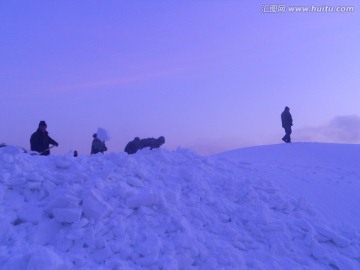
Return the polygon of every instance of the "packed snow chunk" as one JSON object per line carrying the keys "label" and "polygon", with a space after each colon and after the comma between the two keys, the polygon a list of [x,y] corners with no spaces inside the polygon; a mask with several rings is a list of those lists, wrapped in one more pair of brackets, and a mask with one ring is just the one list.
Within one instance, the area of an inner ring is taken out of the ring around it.
{"label": "packed snow chunk", "polygon": [[79,208],[54,208],[53,211],[53,215],[56,221],[61,222],[69,223],[73,223],[79,221],[82,213],[82,210]]}
{"label": "packed snow chunk", "polygon": [[53,219],[43,219],[37,226],[32,236],[33,242],[40,245],[44,245],[53,244],[53,241],[54,237],[61,227],[61,224],[60,224]]}
{"label": "packed snow chunk", "polygon": [[83,195],[83,203],[82,208],[83,206],[83,212],[88,219],[98,220],[100,218],[108,215],[111,209],[111,207],[106,201],[102,199],[100,195],[93,189],[93,190],[86,191]]}
{"label": "packed snow chunk", "polygon": [[138,208],[142,206],[150,206],[160,204],[161,200],[159,195],[157,195],[150,193],[142,193],[144,194],[140,194],[134,195],[126,199],[126,205],[130,208]]}
{"label": "packed snow chunk", "polygon": [[145,241],[143,241],[136,247],[136,251],[133,255],[133,260],[138,264],[142,266],[149,266],[153,264],[158,260],[160,249],[161,246],[159,237],[155,234],[149,234],[148,236],[147,234]]}
{"label": "packed snow chunk", "polygon": [[38,249],[34,251],[29,260],[28,264],[27,269],[38,270],[48,269],[57,270],[62,270],[69,269],[66,264],[59,255],[58,255],[54,252],[48,248],[44,247],[39,247]]}
{"label": "packed snow chunk", "polygon": [[[27,268],[28,258],[28,256],[21,254],[15,254],[11,256],[4,262],[4,264],[0,266],[0,269],[5,269],[3,270],[12,269],[16,270],[25,269],[29,269],[31,268]],[[2,259],[1,257],[0,259]]]}
{"label": "packed snow chunk", "polygon": [[39,222],[43,219],[44,216],[43,209],[40,207],[27,204],[25,204],[17,211],[18,218],[26,222],[29,222],[35,224]]}
{"label": "packed snow chunk", "polygon": [[25,178],[21,175],[16,175],[12,177],[11,176],[11,180],[8,185],[12,187],[17,187],[22,186],[27,184],[27,182]]}
{"label": "packed snow chunk", "polygon": [[25,152],[21,148],[13,146],[5,146],[7,147],[0,148],[0,163],[7,163],[12,164],[17,163],[18,160],[22,160],[22,154]]}
{"label": "packed snow chunk", "polygon": [[6,184],[10,181],[12,174],[8,172],[4,172],[6,171],[2,172],[0,170],[0,183],[6,183]]}
{"label": "packed snow chunk", "polygon": [[105,244],[102,248],[97,248],[92,255],[92,257],[96,262],[104,264],[103,263],[113,254],[110,248]]}
{"label": "packed snow chunk", "polygon": [[329,229],[324,227],[316,226],[317,231],[319,234],[318,238],[319,242],[328,242],[338,246],[342,248],[346,247],[350,245],[350,241],[342,237]]}
{"label": "packed snow chunk", "polygon": [[44,181],[44,177],[38,173],[33,173],[35,172],[28,174],[26,178],[27,181],[30,182],[42,182]]}
{"label": "packed snow chunk", "polygon": [[14,233],[9,223],[4,220],[1,220],[0,223],[0,243],[7,243],[14,235]]}
{"label": "packed snow chunk", "polygon": [[[52,209],[57,208],[71,208],[79,206],[81,200],[77,197],[71,192],[67,190],[57,190],[53,187],[50,188],[46,188],[51,192],[50,197],[52,198],[46,208],[47,211],[52,212]],[[53,193],[54,195],[51,194]]]}
{"label": "packed snow chunk", "polygon": [[0,150],[0,155],[5,155],[14,156],[24,153],[24,150],[18,147],[14,146],[8,146],[4,147],[1,147]]}
{"label": "packed snow chunk", "polygon": [[0,185],[0,201],[2,201],[5,193],[5,188],[4,187]]}
{"label": "packed snow chunk", "polygon": [[59,169],[65,169],[63,170],[70,168],[73,163],[75,158],[73,156],[65,155],[61,157],[59,157],[57,158],[56,163],[56,167]]}

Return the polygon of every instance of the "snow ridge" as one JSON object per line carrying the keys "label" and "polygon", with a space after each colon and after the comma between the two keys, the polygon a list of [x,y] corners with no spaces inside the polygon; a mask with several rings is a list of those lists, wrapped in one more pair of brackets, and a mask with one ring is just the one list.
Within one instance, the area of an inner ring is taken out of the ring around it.
{"label": "snow ridge", "polygon": [[125,153],[74,157],[70,154],[61,156],[31,156],[14,147],[9,146],[0,149],[0,263],[0,269],[360,269],[360,234],[358,230],[341,227],[327,223],[305,199],[290,197],[274,187],[260,167],[247,162],[235,162],[231,160],[202,157],[188,150],[180,149],[171,152],[163,149],[145,150],[129,156]]}

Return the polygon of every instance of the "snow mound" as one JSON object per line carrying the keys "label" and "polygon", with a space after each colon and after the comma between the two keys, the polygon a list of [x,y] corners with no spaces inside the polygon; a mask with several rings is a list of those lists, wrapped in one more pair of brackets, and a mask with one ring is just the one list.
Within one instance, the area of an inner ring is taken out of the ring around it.
{"label": "snow mound", "polygon": [[320,212],[305,199],[290,196],[282,189],[274,185],[271,176],[267,172],[273,165],[239,162],[231,157],[202,157],[188,150],[180,149],[172,152],[161,149],[144,150],[135,155],[115,154],[74,157],[70,154],[62,156],[33,156],[5,147],[0,149],[0,269],[360,269],[360,233],[356,227],[345,227],[330,223]]}
{"label": "snow mound", "polygon": [[247,175],[251,178],[258,177],[265,178],[277,188],[281,189],[285,193],[293,197],[300,198],[304,198],[320,212],[327,220],[327,222],[336,223],[340,226],[360,227],[360,208],[354,206],[360,204],[360,169],[359,165],[360,155],[360,145],[320,143],[294,143],[290,144],[271,145],[245,148],[231,151],[220,154],[213,158],[230,161],[239,167],[249,163],[254,170]]}

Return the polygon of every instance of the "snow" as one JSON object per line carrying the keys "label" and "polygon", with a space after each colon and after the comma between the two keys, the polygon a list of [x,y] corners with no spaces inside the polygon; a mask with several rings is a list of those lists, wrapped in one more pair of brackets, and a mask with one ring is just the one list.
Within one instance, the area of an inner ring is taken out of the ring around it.
{"label": "snow", "polygon": [[110,137],[107,130],[102,128],[98,128],[97,131],[97,138],[98,138],[102,141],[106,141],[110,140]]}
{"label": "snow", "polygon": [[295,143],[240,149],[206,158],[186,149],[171,151],[165,149],[143,150],[133,156],[122,153],[73,157],[71,153],[59,156],[32,156],[13,146],[0,147],[0,269],[276,269],[360,269],[360,196],[359,145]]}
{"label": "snow", "polygon": [[360,195],[360,171],[358,163],[360,159],[360,145],[342,144],[306,143],[295,143],[291,144],[285,144],[246,148],[225,153],[217,156],[230,159],[234,162],[249,162],[254,166],[262,169],[266,178],[279,188],[294,197],[303,197],[317,208],[330,222],[345,226],[349,223],[360,227],[360,208],[353,206],[359,203]]}

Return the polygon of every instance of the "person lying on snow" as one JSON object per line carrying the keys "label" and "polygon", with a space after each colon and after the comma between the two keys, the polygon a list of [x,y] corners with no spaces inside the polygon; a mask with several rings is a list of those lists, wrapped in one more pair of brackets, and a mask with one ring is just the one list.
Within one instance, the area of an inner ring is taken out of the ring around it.
{"label": "person lying on snow", "polygon": [[137,152],[138,150],[142,150],[144,148],[149,147],[151,151],[154,148],[158,148],[165,143],[165,138],[162,136],[160,136],[160,137],[156,139],[154,138],[150,138],[140,139],[139,137],[135,137],[134,140],[129,142],[126,146],[124,150],[126,152],[129,154],[133,154]]}

